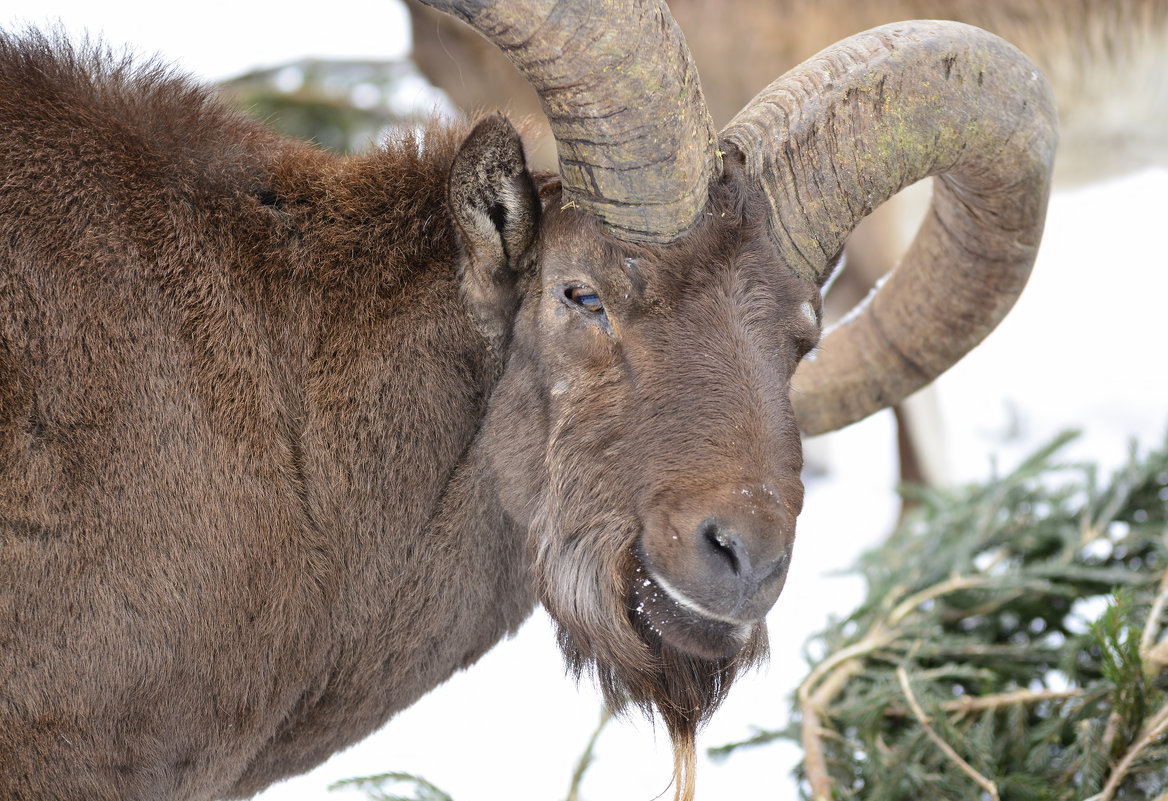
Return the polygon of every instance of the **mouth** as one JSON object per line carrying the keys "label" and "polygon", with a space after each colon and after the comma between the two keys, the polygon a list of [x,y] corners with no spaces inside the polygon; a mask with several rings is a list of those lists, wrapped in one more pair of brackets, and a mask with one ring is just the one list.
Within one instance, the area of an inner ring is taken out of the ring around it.
{"label": "mouth", "polygon": [[646,636],[651,636],[676,649],[697,656],[712,659],[734,657],[748,643],[757,621],[743,621],[716,614],[704,609],[646,568],[644,559],[638,558],[630,593],[630,605],[633,617],[646,630]]}

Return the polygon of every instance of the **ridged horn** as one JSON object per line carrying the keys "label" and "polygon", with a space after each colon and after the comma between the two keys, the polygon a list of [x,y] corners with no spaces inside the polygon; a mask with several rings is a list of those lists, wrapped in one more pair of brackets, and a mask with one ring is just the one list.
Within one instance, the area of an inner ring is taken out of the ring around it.
{"label": "ridged horn", "polygon": [[427,5],[461,18],[502,50],[537,91],[558,146],[560,172],[566,200],[601,219],[614,235],[629,242],[669,243],[689,228],[706,203],[709,181],[718,169],[716,135],[702,96],[695,67],[680,30],[662,1],[616,2],[601,0],[422,0]]}
{"label": "ridged horn", "polygon": [[802,363],[793,381],[792,400],[800,427],[808,435],[838,429],[899,401],[939,375],[982,340],[1006,314],[1026,283],[1042,234],[1058,127],[1050,88],[1039,70],[1013,46],[981,29],[952,22],[911,22],[880,27],[837,43],[778,79],[760,94],[723,130],[722,137],[746,153],[748,173],[763,187],[771,205],[770,232],[784,259],[799,274],[822,285],[830,264],[859,220],[902,188],[927,176],[938,176],[930,210],[907,254],[870,300],[824,338],[817,359]]}

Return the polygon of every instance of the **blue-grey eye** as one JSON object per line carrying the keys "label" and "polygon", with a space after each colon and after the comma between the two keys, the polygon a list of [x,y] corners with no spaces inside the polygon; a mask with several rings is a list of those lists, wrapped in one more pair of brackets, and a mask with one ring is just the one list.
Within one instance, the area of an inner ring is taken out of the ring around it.
{"label": "blue-grey eye", "polygon": [[568,285],[561,289],[563,299],[570,305],[577,307],[583,311],[593,314],[604,314],[604,306],[597,292],[593,289],[585,285]]}
{"label": "blue-grey eye", "polygon": [[569,298],[575,303],[590,312],[595,313],[599,313],[604,310],[603,306],[598,295],[595,291],[587,288],[578,288],[569,293]]}

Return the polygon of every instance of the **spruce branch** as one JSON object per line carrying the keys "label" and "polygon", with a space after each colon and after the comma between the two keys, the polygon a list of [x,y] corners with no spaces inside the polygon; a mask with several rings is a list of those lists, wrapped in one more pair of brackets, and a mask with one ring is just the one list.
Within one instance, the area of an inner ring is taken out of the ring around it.
{"label": "spruce branch", "polygon": [[[830,773],[822,744],[823,739],[833,733],[820,725],[821,715],[840,690],[854,674],[861,670],[863,665],[857,652],[849,659],[836,663],[835,669],[812,690],[813,684],[809,681],[802,682],[798,690],[799,705],[802,722],[802,742],[804,749],[804,771],[812,791],[813,801],[829,801],[832,797]],[[874,642],[880,637],[874,633]]]}
{"label": "spruce branch", "polygon": [[907,672],[903,665],[897,667],[897,676],[909,706],[926,735],[941,749],[943,753],[984,790],[989,794],[993,801],[1000,801],[996,784],[982,775],[965,760],[942,738],[936,733],[912,691]]}
{"label": "spruce branch", "polygon": [[901,623],[905,617],[927,602],[956,591],[978,587],[991,582],[993,578],[986,576],[967,576],[955,575],[939,584],[925,589],[911,596],[896,606],[888,618],[888,625],[895,626]]}
{"label": "spruce branch", "polygon": [[1128,750],[1116,765],[1101,793],[1093,798],[1099,801],[1112,801],[1117,791],[1136,759],[1168,730],[1168,705],[1166,705],[1152,718],[1148,720],[1140,732],[1135,743]]}
{"label": "spruce branch", "polygon": [[1145,663],[1155,673],[1164,666],[1164,662],[1158,661],[1156,668],[1152,668],[1153,663],[1152,654],[1161,629],[1161,622],[1168,599],[1168,570],[1164,570],[1161,576],[1157,593],[1150,610],[1141,636],[1139,649],[1141,656]]}
{"label": "spruce branch", "polygon": [[942,798],[973,801],[998,797],[1031,801],[1125,801],[1168,800],[1168,448],[1137,458],[1107,481],[1092,466],[1055,463],[1062,437],[1012,471],[980,486],[918,492],[919,505],[881,547],[859,558],[868,586],[867,601],[819,635],[825,656],[812,666],[795,694],[799,721],[783,732],[762,732],[745,743],[722,747],[720,753],[785,737],[803,744],[803,791],[813,800],[900,801],[905,798]]}
{"label": "spruce branch", "polygon": [[[980,696],[964,696],[955,700],[942,703],[940,707],[943,711],[964,714],[990,710],[996,710],[1013,706],[1040,703],[1046,701],[1056,701],[1084,697],[1084,691],[1076,689],[1074,690],[1045,690],[1039,691],[1023,690]],[[895,717],[907,715],[910,710],[899,707],[889,707],[884,713],[890,717]]]}

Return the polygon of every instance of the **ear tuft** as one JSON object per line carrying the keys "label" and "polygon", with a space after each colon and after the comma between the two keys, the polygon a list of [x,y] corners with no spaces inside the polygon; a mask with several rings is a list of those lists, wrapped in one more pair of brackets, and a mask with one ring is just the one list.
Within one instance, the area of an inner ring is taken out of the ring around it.
{"label": "ear tuft", "polygon": [[467,137],[454,159],[449,178],[449,204],[464,250],[461,279],[463,297],[480,328],[494,347],[502,348],[521,294],[520,283],[536,239],[540,206],[518,133],[505,117],[495,114],[479,122]]}

